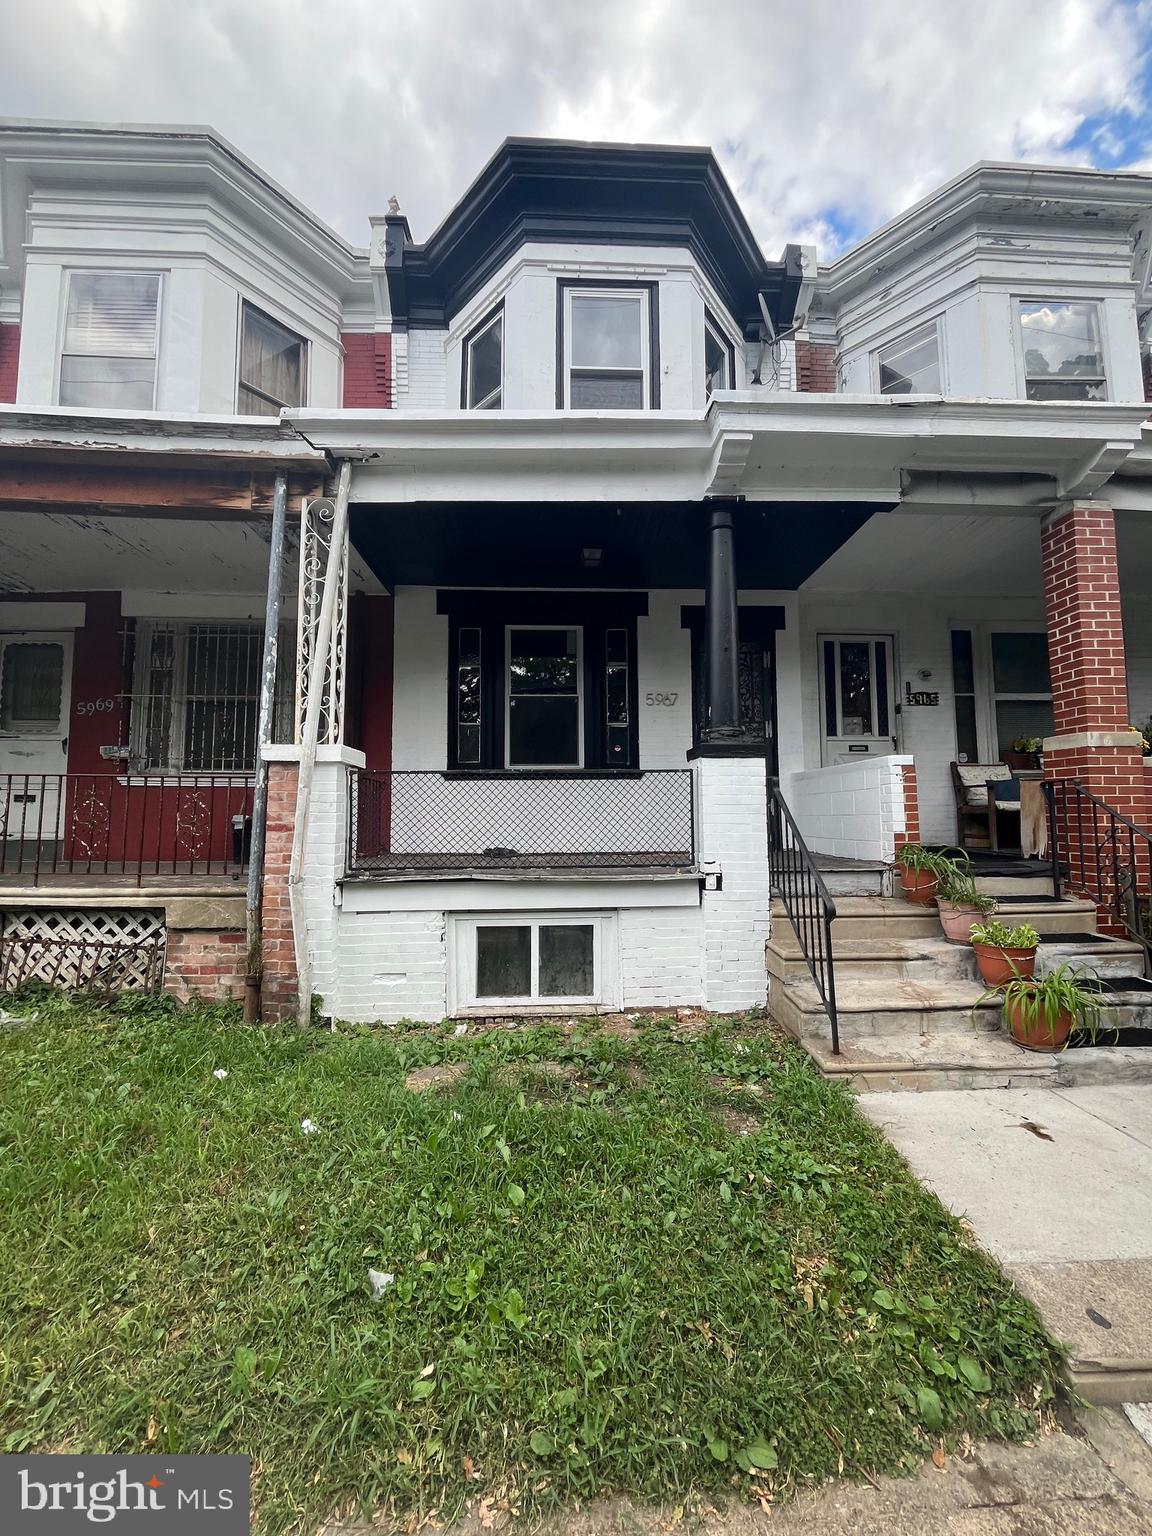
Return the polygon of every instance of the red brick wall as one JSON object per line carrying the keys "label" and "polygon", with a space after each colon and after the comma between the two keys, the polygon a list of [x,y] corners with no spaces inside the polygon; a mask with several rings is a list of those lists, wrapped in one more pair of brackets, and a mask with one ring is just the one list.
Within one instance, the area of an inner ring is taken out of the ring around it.
{"label": "red brick wall", "polygon": [[12,324],[1,324],[0,329],[0,403],[14,403],[16,399],[20,336],[20,326]]}
{"label": "red brick wall", "polygon": [[836,392],[837,380],[835,346],[831,343],[796,340],[796,389],[802,392]]}
{"label": "red brick wall", "polygon": [[1128,723],[1128,697],[1113,509],[1100,503],[1080,503],[1048,519],[1043,526],[1041,545],[1056,734],[1124,730]]}
{"label": "red brick wall", "polygon": [[393,405],[391,367],[391,336],[387,333],[344,333],[341,339],[345,350],[342,405],[346,408],[389,408]]}
{"label": "red brick wall", "polygon": [[903,785],[903,796],[906,828],[904,832],[895,832],[894,844],[897,849],[904,844],[918,844],[921,840],[921,832],[918,801],[918,788],[915,764],[906,764],[901,766]]}
{"label": "red brick wall", "polygon": [[185,930],[169,928],[166,939],[164,990],[183,1001],[198,999],[208,1001],[241,1001],[244,994],[245,955],[245,936],[243,931]]}
{"label": "red brick wall", "polygon": [[291,1016],[296,1008],[297,978],[288,883],[299,767],[294,763],[274,763],[269,764],[268,803],[262,929],[263,972],[262,995],[263,1014],[267,1020]]}

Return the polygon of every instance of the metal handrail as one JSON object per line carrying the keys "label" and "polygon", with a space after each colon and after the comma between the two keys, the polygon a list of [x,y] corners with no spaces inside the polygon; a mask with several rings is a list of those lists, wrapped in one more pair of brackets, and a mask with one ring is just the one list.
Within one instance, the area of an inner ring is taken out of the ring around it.
{"label": "metal handrail", "polygon": [[1043,780],[1042,787],[1046,802],[1052,861],[1054,895],[1059,898],[1066,886],[1087,896],[1145,949],[1145,971],[1149,969],[1151,935],[1141,918],[1140,885],[1146,898],[1152,881],[1152,834],[1089,790],[1077,779]]}
{"label": "metal handrail", "polygon": [[768,842],[771,891],[782,901],[798,940],[807,966],[829,1019],[833,1054],[840,1054],[832,929],[837,913],[836,905],[779,789],[770,789],[768,804]]}

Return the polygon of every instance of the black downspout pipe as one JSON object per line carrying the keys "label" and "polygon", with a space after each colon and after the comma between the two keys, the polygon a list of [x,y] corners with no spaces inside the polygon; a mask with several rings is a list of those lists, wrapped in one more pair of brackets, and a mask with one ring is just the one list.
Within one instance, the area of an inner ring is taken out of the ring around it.
{"label": "black downspout pipe", "polygon": [[710,509],[709,550],[705,610],[705,662],[706,700],[704,740],[710,742],[737,740],[741,734],[738,670],[738,608],[733,509],[729,504],[713,504]]}

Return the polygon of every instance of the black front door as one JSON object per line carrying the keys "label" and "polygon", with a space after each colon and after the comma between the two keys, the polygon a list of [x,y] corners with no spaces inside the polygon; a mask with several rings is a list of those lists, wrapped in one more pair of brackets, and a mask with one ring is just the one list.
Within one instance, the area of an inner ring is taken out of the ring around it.
{"label": "black front door", "polygon": [[[775,666],[774,629],[766,629],[756,637],[741,636],[739,643],[738,668],[741,744],[759,747],[765,752],[769,777],[777,774]],[[704,649],[703,634],[694,629],[692,661],[693,725],[694,742],[699,744],[705,726]]]}

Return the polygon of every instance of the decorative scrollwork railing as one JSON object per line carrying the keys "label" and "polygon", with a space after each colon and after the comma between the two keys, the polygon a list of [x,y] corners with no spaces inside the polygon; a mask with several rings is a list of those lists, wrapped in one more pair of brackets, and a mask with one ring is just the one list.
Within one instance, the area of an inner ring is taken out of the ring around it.
{"label": "decorative scrollwork railing", "polygon": [[1093,901],[1102,915],[1144,947],[1147,971],[1152,940],[1149,917],[1150,891],[1152,887],[1152,834],[1088,790],[1078,779],[1045,780],[1042,786],[1047,805],[1055,896],[1066,891],[1084,895]]}

